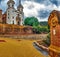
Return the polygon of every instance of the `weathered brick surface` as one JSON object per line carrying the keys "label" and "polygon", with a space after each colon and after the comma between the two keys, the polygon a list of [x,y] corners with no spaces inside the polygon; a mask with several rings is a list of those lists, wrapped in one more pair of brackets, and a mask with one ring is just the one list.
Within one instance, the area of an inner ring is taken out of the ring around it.
{"label": "weathered brick surface", "polygon": [[[52,45],[60,47],[60,25],[57,25],[56,28],[53,28],[52,26],[51,31],[51,37],[52,35],[51,39],[51,43]],[[53,30],[56,30],[56,34],[54,36],[53,34]]]}
{"label": "weathered brick surface", "polygon": [[11,35],[11,34],[13,35],[17,35],[20,34],[18,35],[23,34],[33,34],[32,27],[28,26],[20,26],[16,25],[4,24],[0,24],[0,34],[4,34]]}
{"label": "weathered brick surface", "polygon": [[60,11],[54,10],[53,10],[50,15],[48,19],[48,23],[50,27],[51,39],[51,44],[49,48],[49,53],[51,57],[60,57]]}

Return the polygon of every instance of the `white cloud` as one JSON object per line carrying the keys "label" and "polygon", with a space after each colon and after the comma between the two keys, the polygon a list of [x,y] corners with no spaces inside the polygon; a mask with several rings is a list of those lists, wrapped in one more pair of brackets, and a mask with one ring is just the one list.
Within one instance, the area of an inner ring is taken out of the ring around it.
{"label": "white cloud", "polygon": [[38,19],[40,22],[43,21],[47,21],[48,19],[48,17],[43,19],[42,20],[39,16]]}
{"label": "white cloud", "polygon": [[[43,9],[48,11],[49,13],[51,9],[51,11],[54,10],[59,10],[60,12],[60,6],[57,7],[56,5],[51,3],[50,0],[47,0],[47,3],[46,1],[43,3],[38,3],[34,1],[33,2],[31,1],[26,0],[22,1],[22,2],[24,9],[24,13],[25,17],[33,16],[37,17],[39,21],[44,21],[45,19],[45,22],[48,18],[48,15],[47,18],[42,19],[39,17],[37,16],[40,14],[39,11],[43,10]],[[9,0],[5,0],[1,2],[0,8],[5,12],[7,7],[7,1]],[[18,5],[18,1],[16,0],[14,0],[16,4],[15,3],[15,7],[16,9]],[[49,5],[47,5],[48,3],[49,1]],[[44,3],[45,3],[45,4],[44,5]]]}
{"label": "white cloud", "polygon": [[37,16],[39,15],[38,12],[39,11],[41,10],[39,9],[44,9],[45,7],[45,5],[34,2],[30,1],[25,1],[23,5],[24,7],[24,13],[26,17],[30,16],[34,16],[38,18]]}
{"label": "white cloud", "polygon": [[[42,9],[46,9],[48,11],[56,10],[60,10],[60,6],[58,7],[54,4],[50,3],[52,4],[46,6],[46,5],[34,2],[30,1],[24,1],[24,5],[23,3],[24,9],[24,13],[26,17],[30,16],[34,16],[37,17],[39,21],[45,21],[43,20],[47,21],[48,19],[48,15],[47,18],[41,19],[39,16],[38,18],[39,13],[38,11],[40,11]],[[31,7],[33,8],[28,8]]]}

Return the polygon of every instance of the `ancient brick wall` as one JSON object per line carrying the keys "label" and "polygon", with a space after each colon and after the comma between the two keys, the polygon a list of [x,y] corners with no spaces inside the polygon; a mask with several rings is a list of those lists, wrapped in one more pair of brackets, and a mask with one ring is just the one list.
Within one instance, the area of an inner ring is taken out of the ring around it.
{"label": "ancient brick wall", "polygon": [[32,34],[33,33],[32,28],[32,27],[20,26],[16,25],[4,24],[0,24],[0,34],[7,34],[12,35],[13,33],[13,35],[17,34],[15,35],[20,34]]}
{"label": "ancient brick wall", "polygon": [[[56,27],[53,27],[51,28],[51,44],[58,47],[60,47],[60,25],[57,25]],[[56,31],[54,32],[54,30]],[[55,33],[55,34],[54,34]]]}
{"label": "ancient brick wall", "polygon": [[0,23],[2,23],[2,10],[0,10]]}
{"label": "ancient brick wall", "polygon": [[50,27],[51,40],[51,43],[49,49],[49,55],[52,57],[60,57],[60,11],[59,11],[53,10],[55,11],[52,11],[49,17],[48,22],[48,23]]}

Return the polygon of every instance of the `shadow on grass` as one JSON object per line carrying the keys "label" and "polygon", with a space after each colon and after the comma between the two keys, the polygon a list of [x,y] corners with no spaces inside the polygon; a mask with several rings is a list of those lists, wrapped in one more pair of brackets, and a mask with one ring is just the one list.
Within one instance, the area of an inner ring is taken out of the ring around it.
{"label": "shadow on grass", "polygon": [[33,46],[44,55],[47,56],[49,55],[48,51],[45,50],[41,48],[40,48],[34,41]]}
{"label": "shadow on grass", "polygon": [[7,42],[4,40],[0,40],[0,42]]}

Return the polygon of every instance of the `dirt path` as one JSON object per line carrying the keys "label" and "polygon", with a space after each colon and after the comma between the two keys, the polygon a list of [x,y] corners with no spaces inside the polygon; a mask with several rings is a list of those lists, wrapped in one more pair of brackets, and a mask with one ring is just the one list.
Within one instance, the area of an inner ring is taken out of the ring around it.
{"label": "dirt path", "polygon": [[0,40],[4,40],[6,41],[4,42],[1,41],[0,44],[0,57],[45,57],[43,54],[38,51],[36,50],[38,49],[35,49],[32,43],[33,43],[33,40],[21,40],[13,39],[9,39],[5,38],[5,40],[4,38],[0,38]]}

